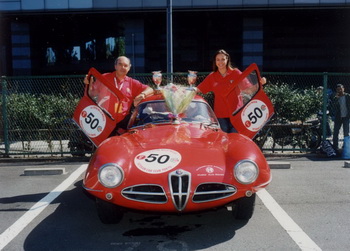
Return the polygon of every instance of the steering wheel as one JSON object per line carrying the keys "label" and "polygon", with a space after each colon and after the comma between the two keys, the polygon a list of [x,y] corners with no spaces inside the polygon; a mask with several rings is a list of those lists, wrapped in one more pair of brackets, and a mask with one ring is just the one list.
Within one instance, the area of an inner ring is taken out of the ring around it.
{"label": "steering wheel", "polygon": [[[155,114],[149,113],[151,114],[147,114],[142,120],[140,120],[138,124],[139,124],[139,125],[148,123],[153,122],[156,118],[155,119]],[[147,122],[146,121],[147,119],[151,120]]]}

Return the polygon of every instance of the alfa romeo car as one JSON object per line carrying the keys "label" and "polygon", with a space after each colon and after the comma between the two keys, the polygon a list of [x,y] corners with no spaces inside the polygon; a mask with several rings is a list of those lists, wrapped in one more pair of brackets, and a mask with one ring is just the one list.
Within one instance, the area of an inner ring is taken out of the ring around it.
{"label": "alfa romeo car", "polygon": [[[146,98],[135,108],[130,119],[127,131],[121,134],[114,133],[114,128],[121,116],[108,109],[105,91],[103,97],[98,97],[91,92],[91,86],[86,86],[85,94],[75,111],[74,120],[81,129],[97,147],[88,165],[83,182],[84,189],[95,198],[98,217],[104,224],[117,223],[122,219],[124,212],[131,210],[156,213],[183,214],[216,209],[225,207],[232,211],[232,218],[248,220],[253,214],[257,191],[267,186],[271,180],[271,173],[267,162],[259,147],[251,140],[271,117],[274,111],[271,102],[263,91],[257,66],[253,63],[241,76],[228,92],[228,95],[242,81],[249,81],[250,87],[241,91],[242,105],[233,110],[231,120],[238,133],[226,133],[221,130],[217,119],[211,107],[205,99],[194,93],[193,89],[176,85],[166,86],[156,94]],[[107,82],[97,70],[91,69],[89,73],[90,85],[98,84],[110,93],[110,101],[121,102],[124,97],[112,83]],[[177,106],[181,102],[181,109]]]}

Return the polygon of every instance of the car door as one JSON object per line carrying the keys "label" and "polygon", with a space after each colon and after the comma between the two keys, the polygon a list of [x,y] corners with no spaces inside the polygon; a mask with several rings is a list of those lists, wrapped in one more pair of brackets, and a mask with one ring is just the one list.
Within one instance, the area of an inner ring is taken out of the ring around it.
{"label": "car door", "polygon": [[111,83],[98,72],[95,68],[90,68],[87,78],[89,80],[89,84],[85,86],[84,96],[83,96],[75,110],[73,117],[74,122],[76,123],[91,141],[97,146],[110,135],[115,128],[117,123],[121,121],[124,117],[122,111],[122,102],[125,98],[123,94],[117,89],[113,83]]}
{"label": "car door", "polygon": [[[238,99],[239,99],[238,105],[234,108],[230,117],[230,120],[235,129],[240,133],[252,138],[258,133],[274,114],[274,109],[272,103],[263,90],[263,86],[261,82],[261,78],[259,70],[256,64],[251,64],[231,86],[227,93],[227,97],[235,93],[239,93]],[[231,102],[229,98],[227,98],[226,102]],[[229,103],[228,103],[228,107],[232,107]]]}

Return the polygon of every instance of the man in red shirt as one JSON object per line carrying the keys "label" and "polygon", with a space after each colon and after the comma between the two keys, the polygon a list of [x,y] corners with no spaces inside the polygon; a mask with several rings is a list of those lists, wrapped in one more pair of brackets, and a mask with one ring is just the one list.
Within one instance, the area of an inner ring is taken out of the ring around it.
{"label": "man in red shirt", "polygon": [[[106,87],[100,83],[96,82],[92,85],[90,85],[89,92],[89,96],[96,100],[100,107],[104,108],[113,118],[118,113],[123,115],[121,121],[118,121],[117,128],[121,128],[126,129],[127,124],[129,120],[130,114],[131,109],[133,105],[135,106],[143,99],[148,96],[153,94],[153,89],[148,86],[143,84],[137,80],[127,76],[128,73],[131,67],[130,59],[124,56],[119,56],[115,61],[114,68],[115,66],[115,71],[110,73],[104,73],[103,75],[110,83],[114,83],[117,89],[119,89],[125,97],[125,99],[121,101],[121,105],[119,105],[119,99]],[[85,77],[84,82],[85,84],[89,84],[89,80]]]}

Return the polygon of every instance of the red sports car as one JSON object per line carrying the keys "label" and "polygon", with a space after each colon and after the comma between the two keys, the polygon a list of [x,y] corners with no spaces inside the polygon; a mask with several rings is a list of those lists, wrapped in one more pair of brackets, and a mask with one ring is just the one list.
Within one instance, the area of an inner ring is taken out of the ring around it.
{"label": "red sports car", "polygon": [[[231,121],[239,133],[226,133],[221,130],[216,117],[208,103],[201,97],[196,95],[188,102],[187,107],[181,114],[175,114],[169,107],[169,102],[162,93],[146,98],[134,110],[126,132],[116,136],[110,136],[118,119],[118,114],[113,114],[99,102],[99,98],[94,97],[87,85],[85,95],[75,111],[74,119],[87,136],[98,146],[89,163],[83,182],[84,189],[96,198],[97,211],[102,223],[118,223],[126,210],[134,210],[171,213],[187,213],[219,208],[226,206],[231,209],[236,219],[248,219],[254,214],[255,194],[258,190],[267,186],[271,180],[270,170],[266,160],[258,146],[251,140],[270,118],[274,111],[271,103],[263,91],[257,66],[252,64],[241,76],[240,81],[248,81],[252,84],[250,90],[242,90],[243,106],[232,112]],[[112,84],[108,82],[93,68],[90,72],[94,79],[91,84],[99,80],[117,99],[122,100],[123,96]]]}

